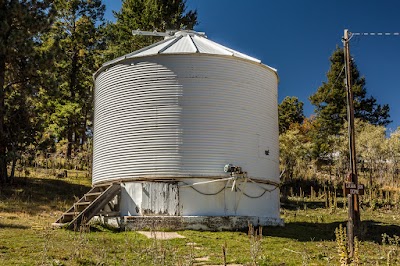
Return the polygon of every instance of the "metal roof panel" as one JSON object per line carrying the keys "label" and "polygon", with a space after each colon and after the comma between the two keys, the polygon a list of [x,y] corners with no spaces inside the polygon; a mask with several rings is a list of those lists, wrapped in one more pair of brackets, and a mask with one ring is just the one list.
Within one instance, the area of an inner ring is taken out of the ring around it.
{"label": "metal roof panel", "polygon": [[194,53],[198,52],[196,46],[194,45],[192,40],[189,35],[185,35],[187,36],[181,36],[181,38],[172,45],[165,50],[166,51],[160,52],[163,54],[175,54],[190,53]]}
{"label": "metal roof panel", "polygon": [[200,53],[214,54],[227,55],[233,55],[232,53],[227,50],[215,45],[207,39],[203,37],[200,37],[195,35],[194,37],[193,35],[193,40],[196,46],[197,46]]}

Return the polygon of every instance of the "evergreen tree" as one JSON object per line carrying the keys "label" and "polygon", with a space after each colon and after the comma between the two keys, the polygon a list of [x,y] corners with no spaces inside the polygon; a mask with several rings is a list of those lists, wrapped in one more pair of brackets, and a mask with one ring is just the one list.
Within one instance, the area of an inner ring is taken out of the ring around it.
{"label": "evergreen tree", "polygon": [[46,123],[48,136],[52,136],[59,140],[66,139],[67,143],[66,157],[70,159],[74,145],[85,143],[88,128],[92,114],[92,95],[93,89],[92,74],[99,66],[95,61],[100,51],[99,46],[100,33],[98,24],[102,22],[105,8],[101,0],[58,0],[54,2],[57,10],[57,16],[50,32],[42,37],[48,53],[53,57],[53,63],[42,76],[47,78],[47,85],[42,88],[41,97],[44,119]]}
{"label": "evergreen tree", "polygon": [[279,118],[279,133],[281,134],[285,132],[285,131],[289,129],[290,125],[297,123],[301,124],[303,122],[304,118],[303,107],[304,103],[300,101],[299,101],[297,97],[290,97],[288,96],[284,98],[284,100],[279,104],[278,108]]}
{"label": "evergreen tree", "polygon": [[192,29],[197,23],[197,11],[191,11],[186,12],[186,0],[123,0],[122,7],[119,12],[113,12],[117,22],[108,24],[105,30],[106,34],[107,52],[105,56],[104,61],[110,60],[114,58],[137,50],[160,40],[160,37],[138,36],[133,36],[131,31],[136,29],[151,31],[159,31],[163,32],[167,30]]}
{"label": "evergreen tree", "polygon": [[[327,82],[324,82],[310,98],[311,103],[315,106],[315,111],[318,121],[321,126],[320,130],[326,134],[330,135],[334,135],[339,133],[341,127],[347,118],[347,112],[346,89],[345,85],[343,81],[345,76],[344,63],[344,54],[343,49],[337,48],[330,58],[331,65],[327,75]],[[390,123],[389,106],[377,104],[375,98],[371,96],[367,98],[367,92],[365,86],[365,78],[361,76],[354,61],[352,61],[352,71],[351,76],[354,99],[354,103],[355,117],[363,120],[375,125],[381,125],[385,126]]]}
{"label": "evergreen tree", "polygon": [[52,14],[52,1],[8,0],[4,0],[0,2],[0,183],[8,182],[12,179],[7,173],[7,166],[9,162],[14,160],[19,149],[25,146],[32,141],[32,126],[34,123],[30,117],[30,107],[29,98],[34,95],[34,90],[38,82],[36,79],[40,68],[39,63],[41,62],[40,58],[36,57],[36,49],[40,44],[38,35],[50,26]]}

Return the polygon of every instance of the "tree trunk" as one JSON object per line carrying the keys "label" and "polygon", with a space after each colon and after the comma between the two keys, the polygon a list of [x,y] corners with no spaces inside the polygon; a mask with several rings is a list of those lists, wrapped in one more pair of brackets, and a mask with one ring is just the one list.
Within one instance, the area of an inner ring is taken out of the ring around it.
{"label": "tree trunk", "polygon": [[87,140],[86,136],[86,132],[87,122],[88,111],[85,105],[85,112],[83,124],[82,131],[82,142],[80,143],[82,147],[86,142]]}
{"label": "tree trunk", "polygon": [[0,55],[0,183],[6,183],[8,180],[7,172],[6,147],[6,139],[4,126],[5,116],[5,93],[4,89],[5,75],[5,69],[6,71],[5,62],[5,55]]}
{"label": "tree trunk", "polygon": [[68,143],[67,144],[67,152],[66,156],[68,161],[71,157],[72,153],[72,147],[73,141],[72,136],[73,138],[73,133],[71,128],[71,124],[72,123],[68,122],[67,135],[67,139]]}
{"label": "tree trunk", "polygon": [[9,177],[10,181],[12,181],[15,175],[15,170],[16,166],[17,158],[15,155],[12,160],[11,172]]}
{"label": "tree trunk", "polygon": [[369,184],[372,189],[373,186],[373,174],[372,176],[373,168],[371,163],[369,171]]}
{"label": "tree trunk", "polygon": [[[74,53],[72,57],[71,68],[71,72],[69,73],[70,79],[69,81],[70,99],[73,103],[74,102],[76,101],[75,97],[76,91],[77,78],[78,66],[78,51],[76,47],[74,47]],[[69,160],[71,157],[72,152],[73,132],[75,127],[75,123],[71,122],[75,120],[76,119],[72,117],[70,117],[68,122],[67,135],[68,144],[67,149],[67,159]],[[73,38],[72,40],[74,43],[75,23],[75,18],[74,20],[73,32],[72,34]]]}

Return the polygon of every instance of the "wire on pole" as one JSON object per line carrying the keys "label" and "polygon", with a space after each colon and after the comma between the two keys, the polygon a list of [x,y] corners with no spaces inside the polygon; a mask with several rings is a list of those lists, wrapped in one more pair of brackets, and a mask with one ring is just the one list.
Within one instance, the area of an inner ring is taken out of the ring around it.
{"label": "wire on pole", "polygon": [[350,34],[354,36],[400,36],[400,32],[351,32]]}

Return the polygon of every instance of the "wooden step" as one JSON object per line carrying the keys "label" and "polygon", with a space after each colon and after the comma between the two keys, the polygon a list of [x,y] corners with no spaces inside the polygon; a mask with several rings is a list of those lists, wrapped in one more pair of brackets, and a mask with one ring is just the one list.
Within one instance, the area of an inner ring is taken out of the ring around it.
{"label": "wooden step", "polygon": [[107,188],[111,186],[112,185],[114,184],[106,183],[104,184],[98,184],[93,186],[93,188]]}
{"label": "wooden step", "polygon": [[93,191],[91,192],[103,192],[111,185],[109,184],[100,184],[102,185],[97,185],[92,188]]}
{"label": "wooden step", "polygon": [[74,209],[75,211],[80,212],[82,211],[93,202],[91,201],[81,201],[83,202],[78,202],[74,204]]}
{"label": "wooden step", "polygon": [[60,223],[54,222],[56,223],[52,223],[51,226],[54,228],[61,228],[67,225],[69,223]]}
{"label": "wooden step", "polygon": [[74,219],[74,217],[78,215],[80,213],[78,212],[65,212],[64,214],[63,212],[62,218],[57,221],[56,222],[56,223],[63,224],[70,222]]}
{"label": "wooden step", "polygon": [[88,205],[93,201],[81,201],[74,204],[77,206],[82,205],[84,205],[82,206]]}
{"label": "wooden step", "polygon": [[92,201],[98,197],[98,196],[102,194],[102,192],[90,192],[92,193],[87,193],[84,195],[84,199],[87,201]]}
{"label": "wooden step", "polygon": [[67,223],[71,222],[74,218],[74,215],[70,216],[71,215],[67,215],[63,217],[63,223]]}
{"label": "wooden step", "polygon": [[62,215],[66,216],[75,216],[80,212],[67,212]]}
{"label": "wooden step", "polygon": [[100,195],[101,194],[103,193],[101,192],[94,192],[90,193],[86,193],[85,196],[87,197],[96,196],[96,197]]}

